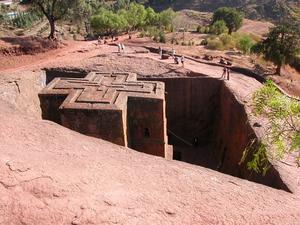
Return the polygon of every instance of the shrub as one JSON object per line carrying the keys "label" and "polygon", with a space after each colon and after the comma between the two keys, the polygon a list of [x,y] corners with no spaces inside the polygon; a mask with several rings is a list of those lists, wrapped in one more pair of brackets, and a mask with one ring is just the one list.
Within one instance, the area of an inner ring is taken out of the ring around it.
{"label": "shrub", "polygon": [[207,46],[209,49],[216,50],[223,50],[224,48],[224,46],[221,40],[217,38],[213,39],[208,39],[207,42]]}
{"label": "shrub", "polygon": [[15,18],[8,20],[9,23],[15,27],[20,28],[26,28],[30,27],[36,22],[41,19],[42,16],[39,14],[35,12],[31,11],[27,12],[18,12]]}
{"label": "shrub", "polygon": [[200,45],[202,45],[206,46],[208,43],[207,39],[203,39],[200,43]]}
{"label": "shrub", "polygon": [[196,32],[201,33],[203,32],[201,32],[202,30],[202,26],[200,25],[198,25],[196,29]]}
{"label": "shrub", "polygon": [[223,33],[228,33],[228,29],[224,20],[217,20],[219,21],[215,21],[211,26],[209,32],[213,34],[219,35]]}
{"label": "shrub", "polygon": [[223,34],[219,36],[219,38],[222,42],[226,49],[234,48],[235,46],[235,42],[234,38],[230,35],[226,34]]}
{"label": "shrub", "polygon": [[164,43],[166,43],[166,39],[165,34],[163,31],[160,31],[158,35],[159,37],[159,42]]}
{"label": "shrub", "polygon": [[189,46],[194,46],[195,43],[193,43],[195,42],[190,40],[188,43]]}
{"label": "shrub", "polygon": [[254,46],[254,42],[249,36],[245,36],[241,38],[240,37],[238,44],[238,48],[245,54],[250,53],[251,48]]}

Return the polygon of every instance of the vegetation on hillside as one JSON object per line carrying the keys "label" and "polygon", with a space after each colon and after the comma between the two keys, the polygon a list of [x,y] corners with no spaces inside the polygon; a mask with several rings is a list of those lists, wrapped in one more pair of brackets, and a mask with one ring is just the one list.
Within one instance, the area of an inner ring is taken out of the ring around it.
{"label": "vegetation on hillside", "polygon": [[245,54],[249,54],[252,47],[259,39],[259,38],[253,35],[246,34],[242,33],[234,33],[231,35],[224,33],[222,34],[209,36],[206,40],[207,49],[208,48],[214,50],[220,50],[237,49],[241,51]]}
{"label": "vegetation on hillside", "polygon": [[[269,160],[267,159],[282,160],[288,154],[294,153],[297,154],[296,159],[298,166],[300,166],[300,101],[292,99],[286,96],[279,91],[272,81],[268,81],[265,86],[255,93],[253,99],[254,107],[256,115],[262,115],[268,119],[268,123],[266,126],[265,134],[259,142],[258,147],[256,146],[254,152],[250,155],[250,159],[247,163],[247,168],[260,173],[265,173],[269,167]],[[246,150],[242,162],[249,156],[249,152],[253,151],[250,145]]]}
{"label": "vegetation on hillside", "polygon": [[139,2],[147,3],[156,9],[162,9],[171,7],[175,10],[190,9],[200,11],[213,12],[221,7],[231,7],[236,8],[245,13],[246,17],[250,19],[270,19],[278,22],[284,20],[298,20],[298,25],[300,22],[300,10],[299,1],[293,0],[212,0],[172,0],[168,1],[162,0],[139,0]]}

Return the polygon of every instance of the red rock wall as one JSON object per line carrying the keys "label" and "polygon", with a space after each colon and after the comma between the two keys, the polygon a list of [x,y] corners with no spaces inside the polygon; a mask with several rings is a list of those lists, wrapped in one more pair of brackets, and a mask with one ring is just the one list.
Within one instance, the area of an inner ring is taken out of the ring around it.
{"label": "red rock wall", "polygon": [[128,97],[127,119],[127,123],[128,147],[132,148],[145,153],[163,157],[166,157],[167,145],[166,126],[165,119],[164,101],[159,99]]}
{"label": "red rock wall", "polygon": [[[209,142],[211,138],[212,129],[215,119],[215,112],[218,106],[218,98],[221,81],[210,78],[155,78],[156,81],[162,81],[165,83],[167,110],[167,119],[168,129],[189,142],[193,142],[193,137],[198,137],[203,142]],[[171,144],[183,144],[169,134],[169,138]]]}
{"label": "red rock wall", "polygon": [[104,111],[106,110],[94,110],[72,109],[62,109],[61,112],[61,124],[66,127],[70,129],[86,135],[91,136],[109,141],[116,144],[125,146],[125,138],[124,140],[125,134],[125,129],[122,117],[122,111],[110,110]]}
{"label": "red rock wall", "polygon": [[260,183],[283,190],[289,191],[289,190],[282,180],[277,170],[272,166],[267,173],[266,176],[250,171],[246,168],[246,163],[239,165],[244,151],[253,139],[258,139],[249,120],[243,104],[239,103],[233,94],[225,84],[222,84],[219,99],[219,110],[217,116],[215,127],[215,135],[216,133],[214,151],[216,159],[218,162],[218,170],[225,173]]}

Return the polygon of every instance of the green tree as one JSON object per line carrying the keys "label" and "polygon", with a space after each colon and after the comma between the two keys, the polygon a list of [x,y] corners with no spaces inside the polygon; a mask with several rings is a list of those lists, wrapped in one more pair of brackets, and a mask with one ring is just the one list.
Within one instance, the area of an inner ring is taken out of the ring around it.
{"label": "green tree", "polygon": [[165,30],[169,30],[167,29],[171,30],[172,28],[172,24],[174,16],[175,18],[175,13],[172,9],[169,9],[165,10],[161,12],[160,11],[159,18],[159,24],[160,28],[164,29]]}
{"label": "green tree", "polygon": [[146,10],[146,12],[145,25],[149,26],[153,26],[158,25],[159,21],[159,14],[158,14],[150,7],[149,6]]}
{"label": "green tree", "polygon": [[55,29],[55,22],[65,17],[69,12],[76,4],[78,0],[32,0],[32,6],[41,11],[47,19],[49,21],[50,27],[50,33],[48,37],[51,39],[54,39]]}
{"label": "green tree", "polygon": [[243,14],[235,9],[233,8],[225,7],[223,7],[216,10],[213,15],[213,19],[212,24],[219,20],[223,20],[225,22],[228,29],[228,33],[230,34],[235,31],[236,31],[242,26],[243,20]]}
{"label": "green tree", "polygon": [[114,34],[114,35],[128,27],[127,21],[124,17],[123,15],[119,14],[107,9],[102,8],[98,11],[97,15],[92,16],[91,21],[91,26],[95,32],[102,34],[108,35],[109,34]]}
{"label": "green tree", "polygon": [[145,8],[143,5],[135,3],[131,3],[128,8],[127,13],[126,19],[131,30],[135,30],[140,28],[144,26],[145,24],[147,13]]}
{"label": "green tree", "polygon": [[211,33],[218,35],[225,33],[228,33],[228,29],[224,20],[218,20],[216,21],[211,25],[210,30]]}
{"label": "green tree", "polygon": [[270,30],[269,34],[268,34],[266,39],[254,45],[251,51],[258,54],[263,54],[264,58],[272,62],[276,65],[276,73],[280,75],[281,73],[281,67],[286,64],[293,63],[297,56],[300,52],[300,35],[299,28],[295,27],[294,27],[287,24],[283,25],[279,25]]}
{"label": "green tree", "polygon": [[[269,167],[269,162],[270,158],[277,160],[281,160],[288,154],[293,152],[298,154],[296,161],[299,167],[300,165],[300,101],[295,99],[290,98],[281,93],[272,81],[267,81],[267,83],[253,95],[253,101],[254,111],[256,115],[261,115],[268,119],[268,122],[265,126],[265,134],[260,141],[253,140],[253,145],[247,148],[241,161],[242,163],[246,158],[250,159],[247,163],[248,168],[259,173],[261,172],[265,173]],[[251,149],[254,145],[254,151]],[[252,155],[248,155],[251,151]]]}

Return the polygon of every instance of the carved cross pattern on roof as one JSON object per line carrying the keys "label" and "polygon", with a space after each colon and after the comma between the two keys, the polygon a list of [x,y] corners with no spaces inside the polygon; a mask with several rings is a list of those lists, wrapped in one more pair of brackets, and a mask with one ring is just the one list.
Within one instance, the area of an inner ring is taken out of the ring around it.
{"label": "carved cross pattern on roof", "polygon": [[84,78],[54,78],[40,94],[41,95],[65,95],[66,99],[60,107],[61,109],[68,108],[77,109],[75,108],[86,109],[115,109],[122,108],[126,105],[128,97],[155,98],[164,98],[164,84],[160,82],[142,81],[137,81],[137,75],[133,73],[109,73],[91,72]]}

